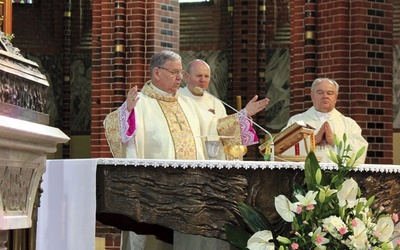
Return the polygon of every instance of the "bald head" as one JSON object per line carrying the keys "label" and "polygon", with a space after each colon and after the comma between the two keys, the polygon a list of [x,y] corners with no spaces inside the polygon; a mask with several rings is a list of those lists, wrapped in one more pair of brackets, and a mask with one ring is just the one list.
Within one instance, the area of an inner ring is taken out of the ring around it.
{"label": "bald head", "polygon": [[197,91],[193,91],[197,87],[203,89],[204,91],[207,90],[210,82],[210,75],[211,73],[209,65],[204,61],[199,59],[197,59],[190,62],[187,67],[184,78],[190,92],[194,95],[202,95]]}

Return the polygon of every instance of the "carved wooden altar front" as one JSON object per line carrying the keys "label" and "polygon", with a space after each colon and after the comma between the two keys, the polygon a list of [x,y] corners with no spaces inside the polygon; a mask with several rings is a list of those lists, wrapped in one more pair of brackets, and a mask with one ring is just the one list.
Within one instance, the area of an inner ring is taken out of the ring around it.
{"label": "carved wooden altar front", "polygon": [[[194,161],[168,161],[146,160],[106,159],[99,161],[97,169],[97,220],[105,224],[113,226],[123,230],[129,230],[141,234],[152,234],[167,242],[171,242],[173,229],[183,233],[201,235],[214,238],[225,239],[224,227],[225,223],[239,224],[237,202],[242,201],[260,208],[274,223],[279,223],[279,216],[276,214],[273,201],[275,196],[281,194],[290,195],[293,182],[298,182],[302,180],[303,176],[304,163],[284,162]],[[400,166],[374,165],[364,165],[357,168],[357,171],[351,172],[352,177],[356,179],[367,197],[372,195],[376,196],[375,206],[384,205],[389,212],[400,212],[400,184],[399,180]],[[335,165],[321,163],[321,169],[335,169]]]}

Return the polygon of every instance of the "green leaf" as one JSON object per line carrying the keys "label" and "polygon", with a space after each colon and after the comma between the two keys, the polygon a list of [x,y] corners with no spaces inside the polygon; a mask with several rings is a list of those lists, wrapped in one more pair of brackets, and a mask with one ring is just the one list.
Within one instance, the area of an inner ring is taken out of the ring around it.
{"label": "green leaf", "polygon": [[364,207],[364,204],[360,202],[360,203],[357,204],[356,209],[356,214],[359,214]]}
{"label": "green leaf", "polygon": [[316,171],[316,175],[315,177],[317,186],[318,185],[322,184],[321,183],[322,178],[322,174],[321,169],[318,168]]}
{"label": "green leaf", "polygon": [[348,152],[352,151],[351,148],[350,144],[349,146],[348,144],[345,151]]}
{"label": "green leaf", "polygon": [[313,151],[309,151],[311,152],[307,155],[305,162],[305,176],[308,190],[315,190],[317,185],[316,179],[315,178],[317,170],[318,169],[320,169],[320,167],[317,159],[314,152]]}
{"label": "green leaf", "polygon": [[249,227],[254,233],[259,231],[266,230],[270,230],[274,234],[275,231],[273,226],[269,221],[267,217],[258,209],[256,208],[241,202],[239,202],[238,205],[239,210],[243,218],[243,219]]}
{"label": "green leaf", "polygon": [[271,224],[266,216],[260,210],[256,208],[241,202],[238,202],[238,207],[243,219],[245,222],[254,233],[259,231],[266,230],[267,230],[271,231],[275,245],[278,245],[277,239],[277,235],[275,227]]}
{"label": "green leaf", "polygon": [[305,221],[309,221],[313,214],[313,211],[307,211]]}
{"label": "green leaf", "polygon": [[279,242],[283,244],[288,245],[289,245],[291,244],[291,240],[286,237],[280,236],[279,235],[277,239],[278,241]]}
{"label": "green leaf", "polygon": [[333,162],[337,164],[339,163],[337,155],[332,149],[329,149],[329,157]]}
{"label": "green leaf", "polygon": [[319,192],[318,196],[320,197],[318,197],[321,204],[322,203],[325,201],[326,193],[322,188]]}
{"label": "green leaf", "polygon": [[357,158],[358,160],[365,151],[366,147],[364,146],[357,152],[356,156],[356,160]]}
{"label": "green leaf", "polygon": [[367,202],[367,206],[369,206],[374,202],[375,198],[375,196],[371,196],[368,200]]}
{"label": "green leaf", "polygon": [[331,184],[333,184],[337,182],[339,177],[337,176],[339,175],[334,175],[331,180]]}
{"label": "green leaf", "polygon": [[225,227],[225,232],[228,242],[239,249],[244,250],[246,250],[247,244],[248,239],[251,237],[251,234],[243,229],[243,228],[229,224],[225,224],[224,229]]}
{"label": "green leaf", "polygon": [[337,135],[335,133],[334,138],[334,143],[336,146],[339,145],[339,139]]}
{"label": "green leaf", "polygon": [[344,145],[343,146],[343,141],[340,141],[338,145],[339,151],[341,151],[342,150]]}

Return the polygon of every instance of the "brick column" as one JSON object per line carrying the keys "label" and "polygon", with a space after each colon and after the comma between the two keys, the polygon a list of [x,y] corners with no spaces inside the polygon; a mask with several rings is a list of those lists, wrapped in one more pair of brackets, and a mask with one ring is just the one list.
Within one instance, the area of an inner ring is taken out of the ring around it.
{"label": "brick column", "polygon": [[317,75],[317,43],[316,45],[317,37],[317,30],[316,32],[317,24],[317,6],[316,1],[306,1],[305,5],[304,14],[304,60],[304,88],[302,88],[305,100],[304,104],[310,104],[311,100],[310,96],[305,93],[304,92],[305,87],[310,87]]}
{"label": "brick column", "polygon": [[[231,98],[233,99],[241,95],[242,102],[242,106],[246,105],[249,100],[255,95],[258,94],[258,60],[257,30],[258,12],[258,1],[252,1],[242,0],[240,1],[232,1],[232,29],[232,54],[231,69],[229,72],[232,76],[232,81],[228,87],[232,92]],[[253,147],[248,149],[247,158],[253,158],[257,156],[256,147]],[[256,116],[252,118],[257,122]],[[235,101],[230,103],[236,103]]]}
{"label": "brick column", "polygon": [[290,8],[291,17],[290,22],[290,56],[291,60],[290,67],[290,79],[291,111],[291,115],[301,112],[305,110],[305,97],[306,93],[305,88],[305,68],[304,64],[305,58],[305,51],[304,53],[305,41],[304,39],[305,35],[305,19],[304,15],[305,11],[305,0],[294,0],[296,1],[291,1]]}
{"label": "brick column", "polygon": [[393,107],[392,103],[393,73],[393,0],[385,0],[384,2],[374,1],[350,1],[351,18],[350,39],[350,71],[349,88],[350,98],[349,113],[360,125],[363,129],[363,134],[367,139],[370,144],[367,157],[370,163],[379,164],[392,164],[393,153],[392,149],[393,137]]}
{"label": "brick column", "polygon": [[[257,28],[257,80],[256,84],[257,88],[256,92],[259,98],[266,98],[265,93],[267,92],[265,83],[266,81],[265,75],[266,63],[266,56],[267,34],[267,7],[266,0],[259,0],[258,3]],[[262,111],[253,118],[259,125],[265,128],[265,124],[269,121],[266,121],[266,112]],[[256,127],[254,127],[256,130],[261,143],[262,143],[265,138],[269,139],[269,135],[260,129]],[[263,160],[262,156],[259,152],[258,147],[253,147],[253,159]],[[249,96],[250,98],[253,96]]]}

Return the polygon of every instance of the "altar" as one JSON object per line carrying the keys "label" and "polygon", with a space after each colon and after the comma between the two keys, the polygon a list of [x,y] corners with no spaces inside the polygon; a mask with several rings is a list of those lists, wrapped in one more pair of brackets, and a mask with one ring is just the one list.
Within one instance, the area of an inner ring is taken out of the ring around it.
{"label": "altar", "polygon": [[[301,176],[305,164],[300,162],[224,161],[142,160],[138,159],[99,158],[94,159],[60,160],[48,160],[46,171],[43,177],[41,202],[38,213],[37,249],[70,249],[72,243],[75,249],[89,250],[94,248],[96,220],[123,230],[130,230],[140,234],[152,234],[165,241],[170,241],[172,231],[178,231],[183,233],[200,235],[225,240],[224,223],[237,224],[238,211],[236,202],[241,201],[256,206],[273,219],[274,213],[273,196],[290,192],[291,184]],[[351,174],[359,183],[366,195],[376,195],[376,202],[392,212],[400,213],[400,183],[399,179],[400,165],[374,165],[366,164],[356,168]],[[336,164],[322,163],[320,168],[331,171],[336,168]],[[82,248],[77,246],[76,242],[82,242]]]}

